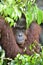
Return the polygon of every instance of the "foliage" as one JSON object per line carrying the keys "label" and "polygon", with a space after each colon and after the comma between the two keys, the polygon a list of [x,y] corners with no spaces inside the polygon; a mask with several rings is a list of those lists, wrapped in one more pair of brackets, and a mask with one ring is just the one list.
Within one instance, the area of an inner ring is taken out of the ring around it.
{"label": "foliage", "polygon": [[4,64],[3,63],[3,59],[5,56],[5,51],[3,50],[2,49],[0,45],[0,65]]}
{"label": "foliage", "polygon": [[[0,0],[0,16],[3,16],[8,23],[10,23],[10,26],[15,26],[15,24],[19,17],[20,19],[22,15],[22,13],[25,15],[26,19],[27,29],[29,27],[32,22],[32,21],[36,21],[36,19],[38,24],[39,24],[43,23],[42,20],[43,22],[43,11],[38,8],[35,2],[35,0]],[[43,65],[43,46],[41,46],[42,52],[41,50],[40,54],[34,53],[34,54],[30,56],[25,54],[24,55],[18,54],[14,59],[10,58],[6,58],[5,56],[5,52],[1,47],[0,45],[0,65]],[[33,43],[31,46],[30,44],[30,50],[34,49],[32,48],[35,47]]]}
{"label": "foliage", "polygon": [[[5,56],[5,52],[1,47],[0,45],[0,65],[43,65],[43,46],[41,46],[41,50],[42,49],[40,53],[41,54],[34,53],[34,54],[30,56],[25,54],[24,55],[18,54],[14,59],[10,58],[6,58]],[[34,46],[34,45],[33,44],[33,46]]]}
{"label": "foliage", "polygon": [[35,4],[35,0],[1,0],[0,5],[0,15],[4,17],[7,22],[8,20],[8,24],[10,21],[10,26],[15,26],[15,24],[18,18],[21,18],[23,12],[24,16],[25,14],[26,19],[27,29],[29,27],[32,22],[32,21],[36,21],[36,19],[38,24],[39,24],[43,23],[42,20],[43,22],[43,11],[38,8],[36,2]]}

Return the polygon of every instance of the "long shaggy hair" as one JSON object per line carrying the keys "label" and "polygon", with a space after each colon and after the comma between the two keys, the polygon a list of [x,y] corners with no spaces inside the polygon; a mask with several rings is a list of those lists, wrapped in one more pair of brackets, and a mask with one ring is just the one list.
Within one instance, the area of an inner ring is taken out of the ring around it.
{"label": "long shaggy hair", "polygon": [[[26,36],[27,34],[27,39],[23,47],[24,48],[18,47],[20,46],[16,43],[15,36],[12,29],[9,25],[10,24],[6,23],[6,22],[1,16],[0,19],[0,35],[1,33],[0,40],[0,44],[5,51],[6,55],[6,57],[10,57],[14,58],[18,53],[23,54],[27,54],[31,55],[32,53],[28,47],[28,46],[34,42],[36,40],[38,43],[39,41],[39,37],[41,29],[39,25],[38,24],[34,22],[30,25],[29,29],[25,30],[27,31]],[[39,45],[37,45],[36,50],[36,52],[39,52],[40,48]],[[26,49],[25,53],[24,50],[24,49]]]}

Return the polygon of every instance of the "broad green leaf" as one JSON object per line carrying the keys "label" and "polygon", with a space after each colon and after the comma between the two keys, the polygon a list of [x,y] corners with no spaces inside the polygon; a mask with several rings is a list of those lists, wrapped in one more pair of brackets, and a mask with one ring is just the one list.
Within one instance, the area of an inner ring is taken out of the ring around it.
{"label": "broad green leaf", "polygon": [[26,15],[26,17],[27,29],[33,20],[31,12],[27,12]]}
{"label": "broad green leaf", "polygon": [[3,6],[0,2],[0,13],[1,13],[3,9]]}
{"label": "broad green leaf", "polygon": [[14,27],[14,20],[8,17],[5,18],[5,20],[9,23],[10,23],[11,28],[13,25]]}
{"label": "broad green leaf", "polygon": [[7,16],[8,14],[10,17],[13,11],[13,8],[9,7],[7,7],[4,11],[4,15]]}
{"label": "broad green leaf", "polygon": [[20,19],[21,15],[21,11],[15,6],[15,7],[14,9],[16,14]]}
{"label": "broad green leaf", "polygon": [[37,19],[37,23],[40,24],[41,24],[42,20],[42,13],[40,9],[38,12]]}

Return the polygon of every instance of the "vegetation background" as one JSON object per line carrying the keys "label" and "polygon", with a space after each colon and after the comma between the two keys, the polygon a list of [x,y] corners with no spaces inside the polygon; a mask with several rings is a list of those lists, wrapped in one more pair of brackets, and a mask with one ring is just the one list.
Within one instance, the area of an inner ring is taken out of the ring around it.
{"label": "vegetation background", "polygon": [[[5,18],[6,22],[8,22],[12,28],[12,26],[15,26],[15,24],[18,18],[21,18],[23,12],[24,16],[25,14],[26,20],[26,24],[27,26],[26,27],[28,28],[32,22],[33,21],[37,22],[40,26],[41,23],[43,23],[43,11],[37,7],[37,5],[35,1],[36,0],[0,0],[0,16],[3,16]],[[32,55],[31,56],[27,55],[22,55],[18,54],[14,59],[8,58],[5,57],[5,52],[1,47],[0,45],[0,65],[43,65],[43,46],[41,46],[42,52],[41,50],[40,54],[35,53]],[[32,46],[31,47],[32,49]]]}

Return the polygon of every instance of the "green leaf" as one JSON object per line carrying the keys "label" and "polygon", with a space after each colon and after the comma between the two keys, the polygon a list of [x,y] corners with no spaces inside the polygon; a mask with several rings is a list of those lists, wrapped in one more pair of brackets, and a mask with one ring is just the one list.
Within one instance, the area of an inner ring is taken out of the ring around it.
{"label": "green leaf", "polygon": [[13,7],[15,8],[15,12],[16,14],[20,19],[21,15],[21,12],[18,8],[17,6]]}
{"label": "green leaf", "polygon": [[0,14],[3,10],[3,6],[0,2]]}
{"label": "green leaf", "polygon": [[40,24],[42,23],[42,11],[40,9],[38,12],[37,19],[37,23]]}
{"label": "green leaf", "polygon": [[27,12],[26,14],[26,18],[27,28],[29,27],[33,20],[32,15],[32,13],[31,12]]}
{"label": "green leaf", "polygon": [[13,8],[11,7],[7,7],[4,11],[4,15],[7,16],[8,14],[10,17],[13,11]]}
{"label": "green leaf", "polygon": [[9,23],[10,23],[11,28],[14,24],[14,20],[9,17],[6,17],[5,20]]}

